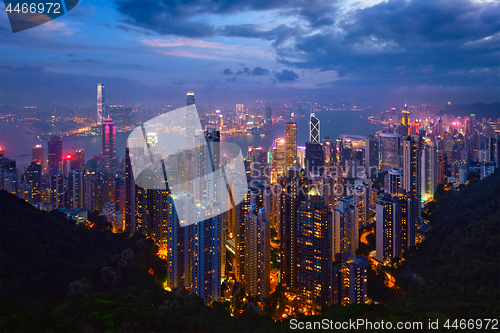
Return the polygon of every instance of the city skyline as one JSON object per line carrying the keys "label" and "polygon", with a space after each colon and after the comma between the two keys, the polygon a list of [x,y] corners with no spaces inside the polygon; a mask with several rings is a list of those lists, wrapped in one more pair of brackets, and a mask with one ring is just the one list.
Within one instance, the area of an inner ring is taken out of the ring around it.
{"label": "city skyline", "polygon": [[498,246],[500,187],[500,1],[491,0],[364,0],[219,1],[115,0],[103,3],[88,0],[64,0],[59,18],[12,34],[7,16],[27,25],[44,18],[44,3],[0,6],[0,173],[2,270],[2,323],[8,330],[73,331],[282,331],[297,328],[344,329],[344,323],[376,319],[374,330],[414,326],[429,330],[439,328],[482,329],[484,319],[497,326],[498,303]]}

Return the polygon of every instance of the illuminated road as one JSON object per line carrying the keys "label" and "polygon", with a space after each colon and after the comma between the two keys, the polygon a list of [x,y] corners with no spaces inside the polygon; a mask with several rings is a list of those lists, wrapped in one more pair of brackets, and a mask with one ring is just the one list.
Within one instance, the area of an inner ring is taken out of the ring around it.
{"label": "illuminated road", "polygon": [[360,240],[363,243],[367,245],[369,245],[369,243],[366,237],[370,234],[375,232],[374,231],[373,229],[366,231],[361,235]]}

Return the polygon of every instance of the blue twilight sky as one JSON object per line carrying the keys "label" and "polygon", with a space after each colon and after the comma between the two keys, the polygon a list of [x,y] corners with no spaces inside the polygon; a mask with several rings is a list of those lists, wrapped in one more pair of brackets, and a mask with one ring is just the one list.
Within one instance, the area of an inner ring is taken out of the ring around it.
{"label": "blue twilight sky", "polygon": [[4,5],[0,4],[0,103],[84,103],[95,100],[96,83],[106,82],[107,99],[113,102],[149,102],[182,100],[189,89],[204,100],[231,102],[260,99],[301,99],[318,100],[352,98],[376,104],[391,103],[405,99],[410,103],[430,102],[440,104],[450,101],[455,103],[496,102],[500,100],[500,2],[481,0],[371,0],[367,1],[345,0],[333,1],[311,0],[192,0],[182,1],[160,0],[125,0],[103,1],[82,0],[71,12],[47,24],[13,34],[10,27]]}

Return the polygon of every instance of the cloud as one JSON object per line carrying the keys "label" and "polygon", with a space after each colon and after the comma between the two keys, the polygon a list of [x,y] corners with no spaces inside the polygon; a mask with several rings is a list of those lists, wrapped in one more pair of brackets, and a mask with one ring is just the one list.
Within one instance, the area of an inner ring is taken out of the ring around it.
{"label": "cloud", "polygon": [[299,76],[297,76],[299,75],[292,70],[290,70],[285,69],[280,72],[275,72],[274,74],[276,79],[280,82],[289,82],[297,80]]}
{"label": "cloud", "polygon": [[243,68],[243,70],[238,70],[236,74],[239,75],[250,75],[250,71],[249,68],[245,68],[247,67]]}
{"label": "cloud", "polygon": [[225,70],[224,68],[223,75],[232,75],[234,74],[232,70],[230,68],[226,68]]}
{"label": "cloud", "polygon": [[216,60],[241,61],[242,56],[248,57],[269,58],[272,56],[268,51],[260,47],[249,45],[229,44],[184,38],[152,38],[154,39],[143,38],[140,42],[145,45],[160,53],[174,56],[199,59]]}
{"label": "cloud", "polygon": [[182,80],[174,80],[172,83],[172,84],[177,85],[183,85],[187,82],[186,81],[181,79]]}
{"label": "cloud", "polygon": [[88,58],[82,58],[78,59],[71,59],[70,62],[77,63],[105,63],[104,61],[100,59]]}
{"label": "cloud", "polygon": [[124,31],[128,33],[135,33],[148,36],[152,36],[154,34],[146,30],[133,28],[123,25],[117,25],[105,23],[101,23],[101,25],[111,29],[114,29]]}
{"label": "cloud", "polygon": [[251,71],[248,67],[244,67],[243,70],[238,70],[236,74],[237,75],[247,75],[258,76],[267,75],[269,74],[269,70],[265,68],[260,67],[256,67],[252,70]]}
{"label": "cloud", "polygon": [[[476,3],[465,0],[388,0],[366,8],[356,10],[337,20],[337,25],[335,29],[327,27],[314,34],[301,36],[291,45],[277,48],[278,61],[285,65],[299,68],[335,70],[339,76],[347,79],[346,84],[358,85],[392,84],[397,85],[402,79],[414,84],[427,83],[433,85],[476,84],[499,75],[498,63],[500,20],[500,3]],[[458,74],[451,75],[458,68],[465,70],[463,75]]]}
{"label": "cloud", "polygon": [[259,67],[255,67],[252,71],[252,75],[256,76],[267,75],[269,74],[269,70],[264,68]]}

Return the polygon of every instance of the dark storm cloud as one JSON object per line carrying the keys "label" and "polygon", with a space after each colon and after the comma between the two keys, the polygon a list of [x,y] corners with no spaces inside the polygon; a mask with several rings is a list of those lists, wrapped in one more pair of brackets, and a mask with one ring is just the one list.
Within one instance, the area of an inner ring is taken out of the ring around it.
{"label": "dark storm cloud", "polygon": [[340,77],[349,76],[354,84],[368,84],[394,82],[423,83],[449,85],[464,84],[477,84],[489,78],[498,78],[498,53],[500,49],[500,3],[479,4],[463,0],[449,1],[421,0],[417,1],[391,0],[358,11],[337,24],[344,33],[340,34],[328,29],[311,36],[303,36],[291,47],[277,49],[279,60],[286,65],[303,68],[336,70]]}
{"label": "dark storm cloud", "polygon": [[292,27],[282,24],[275,28],[268,30],[261,30],[259,25],[253,24],[243,24],[241,25],[229,25],[225,27],[219,31],[220,34],[228,37],[233,37],[256,38],[270,41],[274,41],[272,46],[279,46],[283,44],[290,39],[296,36],[299,36],[305,32],[301,27]]}
{"label": "dark storm cloud", "polygon": [[299,0],[285,1],[281,0],[259,1],[246,0],[238,1],[234,0],[214,1],[191,0],[174,2],[167,0],[154,1],[150,0],[139,1],[133,0],[115,0],[118,11],[124,15],[123,22],[154,31],[160,34],[167,34],[195,38],[213,37],[219,35],[231,37],[249,37],[275,41],[278,46],[292,36],[296,35],[303,30],[299,27],[291,27],[283,25],[270,30],[261,30],[255,24],[230,25],[220,28],[203,20],[203,15],[212,14],[233,14],[251,11],[279,10],[282,16],[295,16],[300,17],[308,21],[310,26],[316,27],[333,23],[332,19],[325,18],[332,9],[331,1],[315,0],[317,1]]}
{"label": "dark storm cloud", "polygon": [[275,72],[274,74],[276,79],[280,82],[286,82],[295,81],[299,77],[297,73],[296,74],[293,70],[289,70],[285,69],[280,72]]}

